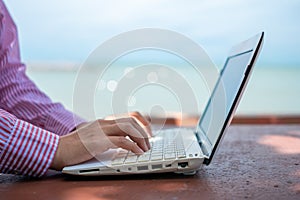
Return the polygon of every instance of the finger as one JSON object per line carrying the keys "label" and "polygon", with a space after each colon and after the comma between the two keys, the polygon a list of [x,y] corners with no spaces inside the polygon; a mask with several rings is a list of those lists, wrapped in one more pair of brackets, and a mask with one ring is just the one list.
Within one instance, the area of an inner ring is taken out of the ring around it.
{"label": "finger", "polygon": [[[104,119],[107,120],[114,120],[121,117],[120,115],[107,115],[109,116],[105,116]],[[124,117],[126,116],[121,116]]]}
{"label": "finger", "polygon": [[[131,128],[123,128],[123,132],[124,132],[140,145],[145,149],[145,151],[149,150],[151,147],[149,140],[149,135],[143,127],[142,128],[140,124],[135,118],[129,117],[125,118],[122,118],[114,120],[98,120],[98,121],[101,126],[106,125],[120,124],[121,127],[122,126],[121,123],[128,123],[133,125],[137,130],[140,134],[132,134],[135,132],[131,132],[130,129]],[[111,129],[111,132],[110,130],[106,131],[106,134],[111,135],[120,135],[118,131],[114,129]],[[144,146],[144,141],[146,144],[146,149]],[[143,142],[141,139],[141,138],[144,140]],[[124,135],[122,134],[122,136],[126,136]]]}
{"label": "finger", "polygon": [[140,121],[140,125],[146,130],[147,134],[151,137],[153,136],[151,128],[151,124],[150,124],[149,120],[146,119],[143,115],[136,111],[137,112],[132,112],[121,114],[107,116],[106,115],[105,120],[113,120],[125,118],[132,117],[138,120],[139,123]]}
{"label": "finger", "polygon": [[140,148],[137,144],[129,140],[122,136],[109,136],[110,141],[117,147],[121,147],[122,148],[130,151],[136,154],[143,154],[143,150],[141,149]]}
{"label": "finger", "polygon": [[121,114],[116,114],[105,116],[105,118],[103,119],[108,120],[113,120],[122,118],[126,118],[130,117],[129,113],[123,113]]}
{"label": "finger", "polygon": [[133,117],[138,120],[138,121],[142,123],[142,124],[146,130],[149,136],[153,136],[151,128],[151,125],[148,119],[138,112],[130,112],[129,115]]}
{"label": "finger", "polygon": [[144,137],[133,125],[133,124],[126,122],[119,122],[112,125],[108,125],[104,127],[103,126],[103,130],[107,136],[121,136],[126,137],[124,136],[129,136],[131,140],[137,143],[139,147],[143,149],[144,151],[148,151],[149,149],[147,142],[148,144],[148,138],[144,138]]}
{"label": "finger", "polygon": [[[134,126],[138,129],[138,132],[139,130],[144,137],[146,142],[146,143],[148,147],[149,150],[151,147],[149,140],[149,136],[150,137],[152,133],[151,134],[145,130],[135,118],[133,118],[133,122]],[[150,131],[151,133],[151,130]]]}
{"label": "finger", "polygon": [[148,148],[146,149],[149,150],[151,148],[149,140],[149,136],[145,129],[142,127],[141,126],[135,118],[127,118],[123,119],[120,119],[120,122],[123,122],[132,124],[138,131],[142,136],[144,139]]}
{"label": "finger", "polygon": [[130,116],[134,117],[138,120],[145,126],[149,126],[150,124],[150,122],[140,113],[136,111],[134,112],[130,112],[129,115]]}
{"label": "finger", "polygon": [[147,151],[151,148],[147,145],[149,144],[149,139],[148,139],[146,134],[145,133],[141,133],[141,130],[139,130],[133,125],[135,124],[129,123],[128,122],[126,123],[116,124],[116,125],[124,135],[125,136],[129,136],[130,139],[136,143],[137,143],[137,145],[145,151]]}

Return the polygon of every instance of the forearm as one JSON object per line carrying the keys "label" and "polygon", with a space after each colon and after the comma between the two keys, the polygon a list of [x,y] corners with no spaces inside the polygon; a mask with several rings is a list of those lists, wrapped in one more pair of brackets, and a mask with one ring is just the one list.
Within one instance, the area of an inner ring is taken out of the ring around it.
{"label": "forearm", "polygon": [[16,118],[16,117],[5,111],[0,108],[0,125],[1,131],[0,138],[1,136],[0,154],[0,173],[14,173],[26,175],[34,176],[38,177],[44,175],[49,168],[56,152],[59,140],[59,136],[43,129],[37,127],[29,123]]}
{"label": "forearm", "polygon": [[70,165],[76,164],[90,159],[93,157],[87,150],[81,141],[77,133],[73,133],[63,136],[61,136],[60,139],[57,150],[51,165],[51,168],[57,170],[62,170],[63,167]]}
{"label": "forearm", "polygon": [[74,129],[80,123],[84,122],[84,120],[75,115],[71,112],[67,111],[60,103],[55,103],[51,101],[49,97],[39,90],[35,84],[26,76],[25,71],[25,67],[21,64],[12,65],[7,63],[5,67],[0,68],[1,77],[0,84],[0,90],[1,100],[0,98],[1,107],[23,120],[27,121],[35,125],[60,135],[67,133]]}

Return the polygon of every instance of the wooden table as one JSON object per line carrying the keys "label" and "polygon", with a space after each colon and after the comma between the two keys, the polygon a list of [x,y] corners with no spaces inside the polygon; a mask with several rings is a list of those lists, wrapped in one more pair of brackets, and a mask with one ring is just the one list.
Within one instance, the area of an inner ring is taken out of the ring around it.
{"label": "wooden table", "polygon": [[300,125],[233,125],[229,129],[220,147],[211,164],[203,168],[195,176],[187,176],[172,174],[161,174],[87,178],[81,177],[68,177],[56,172],[50,171],[47,176],[41,179],[33,179],[26,177],[11,175],[0,175],[0,186],[1,194],[0,199],[41,199],[45,200],[50,199],[68,199],[72,200],[81,199],[147,199],[151,200],[162,199],[281,199],[300,199]]}

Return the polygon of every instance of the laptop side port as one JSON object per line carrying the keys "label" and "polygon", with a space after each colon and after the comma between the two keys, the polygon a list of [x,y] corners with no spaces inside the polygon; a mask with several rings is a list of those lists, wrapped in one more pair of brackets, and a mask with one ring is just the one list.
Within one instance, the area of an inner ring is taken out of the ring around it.
{"label": "laptop side port", "polygon": [[148,170],[148,166],[137,166],[137,168],[139,171],[144,170]]}
{"label": "laptop side port", "polygon": [[172,164],[166,164],[165,167],[167,168],[172,167]]}
{"label": "laptop side port", "polygon": [[154,164],[153,166],[152,164],[152,169],[161,169],[162,168],[162,164]]}
{"label": "laptop side port", "polygon": [[83,170],[79,170],[79,173],[88,173],[93,172],[97,172],[101,171],[97,168],[98,169],[89,169]]}
{"label": "laptop side port", "polygon": [[178,168],[184,168],[188,167],[188,162],[179,162],[178,164]]}

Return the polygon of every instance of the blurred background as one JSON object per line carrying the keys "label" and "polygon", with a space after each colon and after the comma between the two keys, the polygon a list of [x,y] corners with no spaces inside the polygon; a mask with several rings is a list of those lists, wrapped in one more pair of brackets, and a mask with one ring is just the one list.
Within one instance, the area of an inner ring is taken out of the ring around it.
{"label": "blurred background", "polygon": [[[246,91],[237,112],[241,115],[257,115],[274,114],[279,115],[300,114],[300,28],[299,24],[300,14],[300,2],[296,0],[283,1],[277,0],[253,1],[223,0],[178,1],[164,0],[127,1],[73,0],[45,0],[41,1],[29,0],[24,1],[12,0],[4,0],[18,27],[22,58],[28,67],[28,74],[40,88],[56,101],[62,102],[68,109],[72,110],[72,102],[73,88],[78,68],[95,48],[108,39],[120,33],[140,28],[150,27],[168,29],[178,32],[192,39],[202,46],[218,68],[222,68],[227,54],[231,46],[250,37],[259,32],[265,31],[265,40],[263,48]],[[145,103],[139,107],[132,105],[131,110],[141,109],[145,112],[149,111]],[[109,110],[99,108],[98,117],[110,114]],[[177,112],[179,108],[175,105],[168,108],[170,112]],[[206,96],[200,103],[201,110],[207,99],[208,93],[203,92]],[[103,86],[109,93],[110,88],[108,84]],[[148,97],[142,101],[154,101]],[[149,56],[159,57],[160,53]],[[183,69],[178,64],[179,71]],[[142,56],[138,55],[133,60]],[[169,98],[166,93],[165,99]]]}

